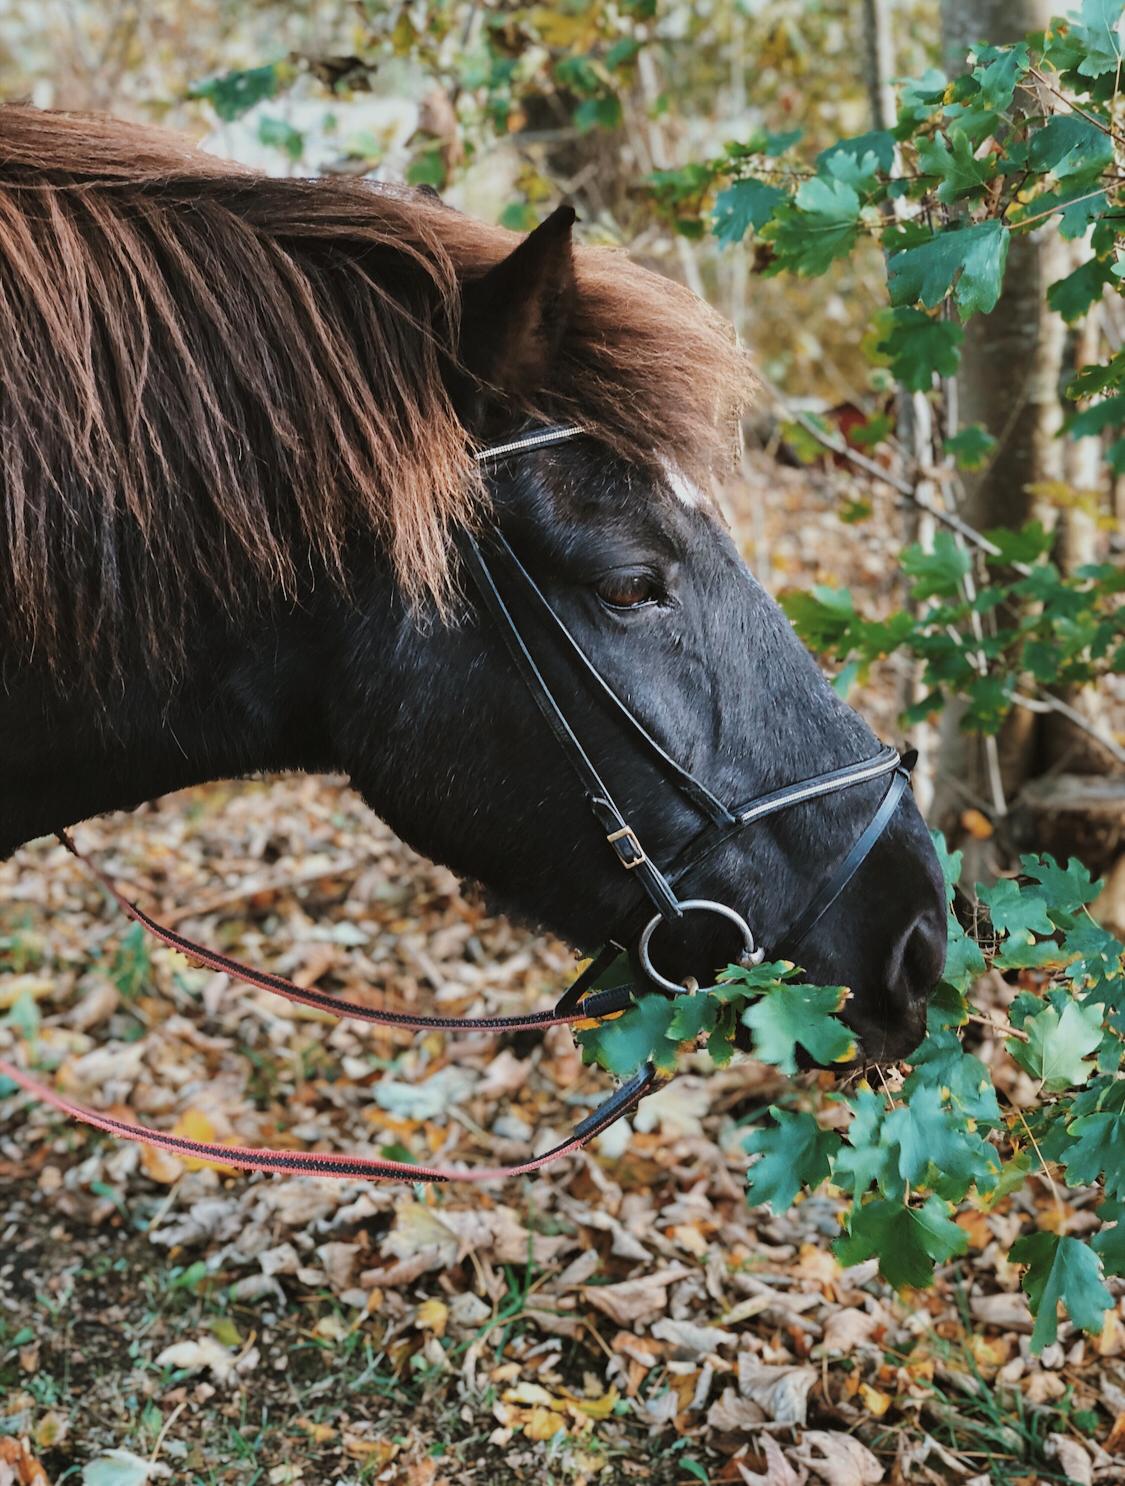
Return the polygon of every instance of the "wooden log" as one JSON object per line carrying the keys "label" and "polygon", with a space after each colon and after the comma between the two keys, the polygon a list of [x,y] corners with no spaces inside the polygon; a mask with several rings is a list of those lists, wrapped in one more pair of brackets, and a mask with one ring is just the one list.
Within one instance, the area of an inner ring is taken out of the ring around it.
{"label": "wooden log", "polygon": [[1097,876],[1108,874],[1125,854],[1125,774],[1101,775],[1058,774],[1040,777],[1024,787],[1014,805],[1011,820],[1012,837],[1021,850],[1049,853],[1064,863],[1071,856],[1076,856]]}

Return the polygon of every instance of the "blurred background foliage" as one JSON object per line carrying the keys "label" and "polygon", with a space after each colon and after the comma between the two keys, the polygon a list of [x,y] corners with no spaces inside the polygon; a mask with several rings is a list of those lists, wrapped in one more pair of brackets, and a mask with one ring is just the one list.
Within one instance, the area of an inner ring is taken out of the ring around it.
{"label": "blurred background foliage", "polygon": [[[745,255],[705,233],[685,237],[675,226],[711,204],[708,185],[693,186],[695,163],[756,132],[804,130],[804,154],[870,127],[870,68],[861,0],[710,0],[697,4],[657,4],[655,0],[570,0],[562,5],[390,4],[340,0],[8,0],[0,17],[0,89],[5,97],[28,97],[41,106],[107,110],[184,129],[215,150],[280,174],[343,171],[431,185],[459,207],[525,229],[563,196],[579,207],[587,239],[628,244],[633,255],[692,284],[726,311],[767,372],[793,393],[835,403],[867,385],[857,342],[880,301],[862,255],[820,280],[758,280],[748,297]],[[896,0],[895,71],[917,76],[939,53],[938,0]]]}

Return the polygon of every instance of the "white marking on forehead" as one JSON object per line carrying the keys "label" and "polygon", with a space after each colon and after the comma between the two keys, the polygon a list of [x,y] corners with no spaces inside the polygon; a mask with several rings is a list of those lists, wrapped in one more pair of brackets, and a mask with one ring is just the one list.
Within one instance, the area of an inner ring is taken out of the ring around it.
{"label": "white marking on forehead", "polygon": [[669,488],[686,508],[697,509],[703,502],[702,493],[696,485],[686,477],[680,469],[668,459],[662,456],[661,462]]}

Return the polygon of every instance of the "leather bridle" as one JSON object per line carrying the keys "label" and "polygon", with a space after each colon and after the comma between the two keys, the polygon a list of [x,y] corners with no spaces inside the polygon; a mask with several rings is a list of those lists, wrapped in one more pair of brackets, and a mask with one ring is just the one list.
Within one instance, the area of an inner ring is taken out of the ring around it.
{"label": "leather bridle", "polygon": [[[371,1008],[259,970],[174,932],[128,899],[99,867],[79,852],[66,831],[58,839],[93,873],[126,914],[163,943],[214,970],[304,1005],[373,1024],[457,1033],[529,1030],[601,1019],[627,1009],[640,995],[684,995],[694,983],[677,984],[658,970],[652,960],[652,940],[661,923],[677,924],[688,913],[716,915],[737,928],[742,940],[741,963],[759,963],[764,955],[746,918],[731,905],[679,893],[687,877],[711,855],[754,824],[778,812],[890,775],[889,785],[867,826],[807,905],[786,928],[769,936],[771,953],[792,956],[851,881],[890,822],[906,788],[915,756],[884,745],[875,756],[783,787],[739,805],[729,806],[664,749],[610,686],[542,592],[498,527],[492,526],[480,538],[464,532],[458,543],[465,571],[574,777],[609,849],[645,896],[566,990],[553,1010],[515,1017],[441,1018]],[[649,1062],[575,1127],[570,1137],[540,1156],[512,1167],[465,1170],[335,1153],[269,1150],[198,1141],[124,1121],[71,1101],[10,1063],[0,1059],[0,1072],[42,1101],[108,1133],[240,1169],[340,1177],[418,1181],[487,1180],[527,1174],[576,1151],[615,1122],[663,1080]],[[646,852],[638,833],[616,801],[547,680],[528,639],[515,618],[505,593],[519,594],[583,680],[593,687],[660,776],[700,816],[700,828],[663,866]],[[543,428],[477,452],[482,469],[490,473],[506,460],[582,437],[584,430],[571,424]],[[631,947],[644,971],[645,984],[601,987],[596,984]]]}

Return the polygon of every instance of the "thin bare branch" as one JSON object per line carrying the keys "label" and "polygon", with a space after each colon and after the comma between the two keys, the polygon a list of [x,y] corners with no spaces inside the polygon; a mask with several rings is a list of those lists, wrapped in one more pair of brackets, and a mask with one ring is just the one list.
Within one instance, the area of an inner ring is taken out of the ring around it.
{"label": "thin bare branch", "polygon": [[1125,749],[1109,734],[1087,719],[1077,710],[1053,694],[1047,693],[1038,698],[1029,697],[1020,693],[1013,693],[1012,699],[1015,704],[1028,711],[1041,714],[1055,713],[1064,717],[1073,725],[1091,737],[1120,764],[1125,766]]}
{"label": "thin bare branch", "polygon": [[[804,428],[826,449],[849,462],[902,495],[913,505],[961,536],[965,541],[994,556],[1001,556],[1000,549],[986,537],[955,514],[940,507],[919,494],[916,486],[853,449],[844,441],[825,432],[816,421],[792,406],[778,387],[759,371],[759,379],[784,416]],[[1026,577],[1031,569],[1019,562],[1011,562],[1011,566]]]}

